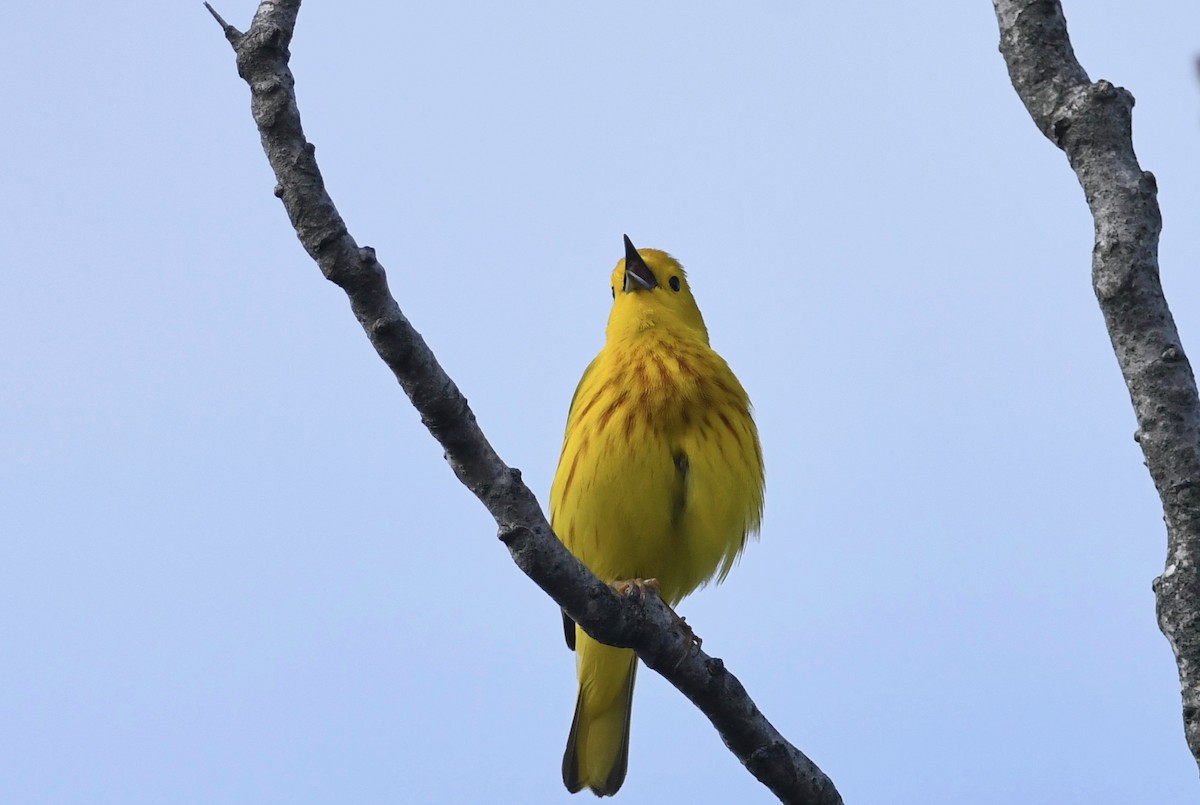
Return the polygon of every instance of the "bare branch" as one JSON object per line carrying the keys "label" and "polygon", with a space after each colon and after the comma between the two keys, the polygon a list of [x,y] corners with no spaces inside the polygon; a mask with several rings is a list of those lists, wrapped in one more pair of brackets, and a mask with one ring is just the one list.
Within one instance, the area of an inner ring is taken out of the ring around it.
{"label": "bare branch", "polygon": [[288,65],[290,44],[300,4],[299,0],[262,1],[249,30],[241,35],[209,7],[236,51],[238,72],[251,88],[251,108],[265,152],[277,178],[276,190],[302,244],[327,278],[345,290],[354,313],[377,352],[396,377],[425,424],[444,449],[446,459],[461,482],[477,496],[496,520],[501,538],[518,566],[591,635],[611,645],[634,648],[645,663],[677,687],[709,718],[738,759],[783,802],[834,805],[842,801],[829,778],[770,724],[721,660],[690,648],[692,640],[659,597],[621,597],[590,573],[554,536],[535,498],[521,480],[519,471],[504,464],[482,433],[466,400],[390,295],[384,270],[371,247],[358,247],[327,193],[314,156],[315,150],[303,134],[294,91],[294,77]]}
{"label": "bare branch", "polygon": [[227,40],[236,47],[237,40],[241,38],[242,34],[235,28],[224,20],[216,10],[208,3],[208,2],[204,2],[204,6],[214,18],[222,28]]}
{"label": "bare branch", "polygon": [[1091,279],[1139,423],[1136,437],[1163,505],[1169,544],[1165,571],[1154,583],[1159,624],[1175,653],[1181,682],[1185,735],[1192,754],[1200,764],[1200,492],[1200,405],[1196,384],[1160,284],[1157,249],[1161,225],[1155,177],[1138,165],[1131,139],[1132,94],[1104,80],[1092,83],[1073,53],[1060,3],[1055,0],[993,0],[1000,31],[1000,46],[1014,87],[1041,132],[1065,153],[1082,186],[1096,226]]}

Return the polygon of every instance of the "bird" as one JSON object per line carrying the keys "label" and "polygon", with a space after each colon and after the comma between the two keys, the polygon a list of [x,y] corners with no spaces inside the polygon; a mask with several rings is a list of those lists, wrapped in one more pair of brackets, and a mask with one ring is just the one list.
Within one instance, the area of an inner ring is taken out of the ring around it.
{"label": "bird", "polygon": [[[611,273],[612,304],[603,347],[587,367],[570,403],[560,460],[550,488],[551,528],[568,549],[601,580],[623,591],[653,587],[671,607],[697,588],[725,578],[749,539],[759,532],[764,502],[763,455],[748,395],[724,359],[710,347],[708,332],[681,263],[663,250],[637,248],[624,236],[625,255]],[[575,651],[579,684],[572,725],[562,763],[563,782],[571,794],[587,788],[597,796],[613,796],[623,784],[628,766],[632,698],[638,661],[634,650],[602,645],[562,613],[567,646]],[[731,265],[724,276],[735,283],[746,280],[745,268]]]}

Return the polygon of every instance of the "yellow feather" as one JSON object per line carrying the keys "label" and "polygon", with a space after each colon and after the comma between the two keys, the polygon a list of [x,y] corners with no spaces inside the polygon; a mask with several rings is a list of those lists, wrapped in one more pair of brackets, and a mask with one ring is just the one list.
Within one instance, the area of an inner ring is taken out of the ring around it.
{"label": "yellow feather", "polygon": [[[758,531],[763,504],[764,472],[761,451],[748,396],[724,360],[710,348],[707,331],[681,265],[665,252],[646,248],[634,254],[626,241],[634,278],[628,278],[626,260],[619,261],[612,275],[613,304],[603,349],[587,368],[571,403],[560,461],[551,489],[551,525],[566,547],[604,581],[656,578],[663,598],[672,605],[712,579],[723,580],[750,536]],[[576,650],[580,685],[575,715],[563,764],[564,782],[572,793],[586,787],[599,796],[615,794],[625,778],[636,655],[632,651],[604,646],[575,627],[572,642]]]}

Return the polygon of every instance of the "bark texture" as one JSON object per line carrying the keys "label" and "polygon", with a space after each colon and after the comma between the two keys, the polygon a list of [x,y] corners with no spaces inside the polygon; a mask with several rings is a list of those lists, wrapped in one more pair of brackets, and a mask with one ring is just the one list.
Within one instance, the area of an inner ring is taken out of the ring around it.
{"label": "bark texture", "polygon": [[1195,380],[1161,287],[1157,252],[1161,223],[1155,176],[1139,167],[1131,141],[1132,94],[1104,80],[1093,83],[1075,57],[1058,0],[993,0],[1000,31],[1000,47],[1015,89],[1041,132],[1065,153],[1082,186],[1096,226],[1092,268],[1093,285],[1119,365],[1130,394],[1137,421],[1136,437],[1162,502],[1167,533],[1166,570],[1153,582],[1159,625],[1175,653],[1181,685],[1185,736],[1191,752],[1200,764],[1200,536],[1200,407]]}
{"label": "bark texture", "polygon": [[249,31],[243,33],[227,23],[206,3],[236,53],[238,73],[251,88],[251,111],[277,182],[274,193],[281,199],[301,243],[327,278],[345,290],[353,311],[375,349],[397,379],[427,427],[445,450],[445,458],[461,482],[479,498],[497,522],[500,537],[518,566],[591,635],[608,644],[634,648],[644,662],[687,696],[713,723],[728,747],[752,774],[784,802],[812,805],[837,805],[843,801],[829,778],[770,724],[723,662],[699,650],[669,608],[653,593],[643,599],[619,595],[589,572],[554,536],[533,494],[522,482],[519,470],[506,466],[485,438],[466,400],[397,305],[373,249],[357,245],[327,193],[315,159],[315,149],[303,135],[288,53],[300,5],[299,0],[261,2]]}

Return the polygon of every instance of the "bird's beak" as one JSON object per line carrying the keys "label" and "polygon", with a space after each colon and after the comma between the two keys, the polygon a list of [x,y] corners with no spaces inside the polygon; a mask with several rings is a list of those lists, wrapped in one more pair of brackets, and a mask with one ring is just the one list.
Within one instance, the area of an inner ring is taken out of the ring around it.
{"label": "bird's beak", "polygon": [[651,290],[658,286],[658,282],[654,275],[636,249],[626,234],[624,240],[626,253],[625,262],[625,274],[623,291],[627,293],[642,290]]}

